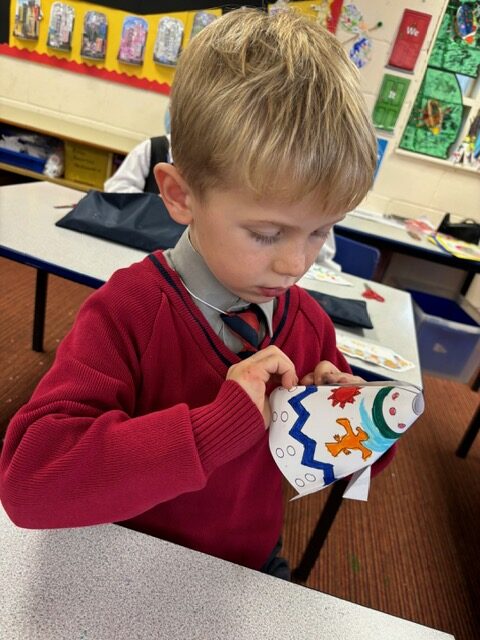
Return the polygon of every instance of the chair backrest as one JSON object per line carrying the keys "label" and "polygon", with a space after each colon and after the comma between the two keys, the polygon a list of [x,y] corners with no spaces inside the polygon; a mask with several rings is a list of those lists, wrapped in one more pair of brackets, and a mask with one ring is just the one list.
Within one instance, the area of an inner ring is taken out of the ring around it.
{"label": "chair backrest", "polygon": [[341,266],[342,271],[367,279],[372,280],[380,258],[380,251],[375,247],[335,234],[336,253],[333,259]]}

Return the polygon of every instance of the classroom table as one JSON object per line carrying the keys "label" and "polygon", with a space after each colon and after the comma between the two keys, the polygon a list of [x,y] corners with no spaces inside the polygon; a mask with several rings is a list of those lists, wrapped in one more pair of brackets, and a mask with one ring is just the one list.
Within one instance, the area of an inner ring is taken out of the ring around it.
{"label": "classroom table", "polygon": [[375,214],[359,209],[347,214],[343,220],[335,225],[335,232],[352,239],[372,245],[382,250],[382,270],[385,271],[392,254],[396,252],[411,256],[465,271],[466,276],[461,289],[462,294],[466,293],[476,273],[480,272],[480,261],[456,258],[441,248],[429,241],[426,236],[422,236],[418,239],[413,238],[403,226],[394,218],[379,214]]}
{"label": "classroom table", "polygon": [[[55,222],[65,215],[85,193],[44,181],[0,187],[0,255],[37,269],[34,318],[33,349],[42,351],[48,274],[51,273],[96,288],[102,285],[116,270],[141,260],[146,256],[144,252],[56,226]],[[410,295],[403,291],[377,283],[369,284],[386,299],[384,303],[368,299],[367,306],[374,328],[370,330],[345,329],[336,327],[354,335],[393,349],[401,355],[415,364],[415,369],[401,373],[394,373],[381,367],[348,357],[349,362],[368,378],[388,379],[393,378],[422,386],[421,372],[417,347],[414,319]],[[344,274],[352,286],[338,286],[304,278],[298,283],[303,286],[336,296],[360,299],[365,287],[365,280]]]}
{"label": "classroom table", "polygon": [[134,638],[162,640],[283,640],[327,638],[337,640],[453,640],[452,635],[352,603],[227,562],[114,524],[64,530],[26,530],[13,526],[0,504],[0,637],[4,640],[53,640],[75,639],[130,640]]}

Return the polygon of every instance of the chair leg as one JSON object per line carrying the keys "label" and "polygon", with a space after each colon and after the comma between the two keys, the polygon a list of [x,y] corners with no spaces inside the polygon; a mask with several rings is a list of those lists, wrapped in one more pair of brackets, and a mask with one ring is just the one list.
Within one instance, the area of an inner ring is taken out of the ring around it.
{"label": "chair leg", "polygon": [[480,403],[473,417],[456,451],[456,455],[462,458],[466,457],[479,431],[480,427]]}
{"label": "chair leg", "polygon": [[43,352],[43,344],[45,321],[47,295],[48,279],[48,272],[41,269],[37,269],[35,294],[33,332],[32,343],[32,350],[39,352]]}
{"label": "chair leg", "polygon": [[307,581],[311,571],[317,560],[324,542],[342,502],[342,496],[348,484],[348,479],[342,479],[335,482],[332,486],[326,503],[308,543],[301,559],[297,567],[292,571],[292,578],[298,582],[305,582]]}

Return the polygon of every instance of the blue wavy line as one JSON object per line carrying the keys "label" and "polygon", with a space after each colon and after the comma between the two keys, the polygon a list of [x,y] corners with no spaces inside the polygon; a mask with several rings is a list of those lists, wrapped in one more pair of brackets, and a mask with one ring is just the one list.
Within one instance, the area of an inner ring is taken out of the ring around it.
{"label": "blue wavy line", "polygon": [[303,406],[302,401],[310,395],[317,392],[317,386],[307,386],[305,390],[289,400],[288,402],[296,413],[299,416],[288,433],[303,446],[304,450],[301,461],[303,465],[316,469],[320,469],[323,473],[325,485],[330,484],[336,480],[334,473],[334,468],[332,464],[320,462],[314,459],[317,442],[302,432],[302,429],[310,416],[308,410]]}

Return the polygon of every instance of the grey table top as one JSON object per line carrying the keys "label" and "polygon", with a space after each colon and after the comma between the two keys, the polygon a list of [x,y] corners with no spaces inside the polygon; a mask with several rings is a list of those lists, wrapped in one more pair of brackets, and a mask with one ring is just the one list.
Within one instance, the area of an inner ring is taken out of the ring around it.
{"label": "grey table top", "polygon": [[317,640],[321,638],[332,640],[448,640],[454,636],[296,585],[115,525],[48,531],[31,531],[14,527],[0,505],[0,637],[4,640],[131,640],[135,638],[164,640]]}

